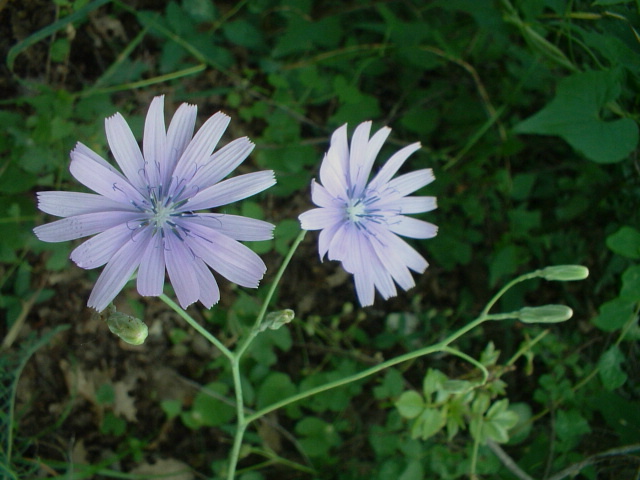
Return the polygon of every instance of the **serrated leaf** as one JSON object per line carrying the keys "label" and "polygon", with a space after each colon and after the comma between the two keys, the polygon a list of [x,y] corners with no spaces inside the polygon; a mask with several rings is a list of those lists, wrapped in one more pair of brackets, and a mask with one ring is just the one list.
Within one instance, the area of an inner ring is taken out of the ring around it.
{"label": "serrated leaf", "polygon": [[598,163],[614,163],[625,159],[638,145],[638,126],[634,120],[627,118],[606,121],[601,116],[601,111],[607,103],[615,100],[620,95],[620,85],[617,71],[592,71],[575,74],[562,80],[558,86],[556,97],[542,110],[515,126],[514,131],[520,133],[551,135],[558,135],[589,159]]}
{"label": "serrated leaf", "polygon": [[625,358],[618,346],[614,345],[603,354],[598,362],[599,375],[604,387],[609,391],[611,391],[623,385],[627,379],[627,375],[622,369],[621,364],[624,362]]}
{"label": "serrated leaf", "polygon": [[614,233],[608,236],[606,240],[606,244],[609,249],[615,253],[622,256],[633,259],[640,259],[640,231],[628,226],[623,226]]}

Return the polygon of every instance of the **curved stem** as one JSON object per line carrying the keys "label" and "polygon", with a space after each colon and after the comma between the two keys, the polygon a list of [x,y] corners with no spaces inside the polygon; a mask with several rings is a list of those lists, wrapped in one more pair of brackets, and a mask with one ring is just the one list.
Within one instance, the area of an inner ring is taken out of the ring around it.
{"label": "curved stem", "polygon": [[[305,391],[292,396],[270,405],[246,417],[247,424],[275,410],[317,394],[367,377],[400,363],[433,353],[443,351],[450,351],[454,349],[448,349],[448,345],[466,333],[487,320],[486,316],[480,316],[451,335],[443,341],[427,347],[396,357],[365,370],[341,379],[336,380]],[[456,355],[460,356],[458,351]]]}
{"label": "curved stem", "polygon": [[478,368],[482,372],[483,378],[482,385],[485,385],[487,382],[489,377],[489,373],[485,366],[478,361],[472,357],[456,349],[449,347],[444,347],[441,351],[446,352],[456,356],[470,363]]}
{"label": "curved stem", "polygon": [[197,322],[183,309],[165,294],[163,293],[158,297],[163,301],[177,313],[199,333],[206,339],[215,346],[229,359],[233,362],[234,354],[215,337]]}
{"label": "curved stem", "polygon": [[514,279],[509,282],[497,292],[487,304],[483,310],[480,315],[482,317],[487,315],[490,310],[504,293],[518,283],[534,278],[537,278],[539,275],[538,271],[534,271],[520,276]]}

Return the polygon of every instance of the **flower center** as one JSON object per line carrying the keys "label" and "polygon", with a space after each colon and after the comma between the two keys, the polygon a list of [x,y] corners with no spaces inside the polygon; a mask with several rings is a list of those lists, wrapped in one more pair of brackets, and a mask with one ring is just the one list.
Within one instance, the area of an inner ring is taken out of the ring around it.
{"label": "flower center", "polygon": [[348,203],[347,201],[346,213],[348,220],[353,223],[361,223],[362,218],[366,216],[366,206],[362,199],[349,199]]}
{"label": "flower center", "polygon": [[152,209],[153,214],[151,218],[151,222],[155,224],[155,229],[161,228],[169,219],[173,212],[173,206],[167,206],[160,204],[156,204]]}

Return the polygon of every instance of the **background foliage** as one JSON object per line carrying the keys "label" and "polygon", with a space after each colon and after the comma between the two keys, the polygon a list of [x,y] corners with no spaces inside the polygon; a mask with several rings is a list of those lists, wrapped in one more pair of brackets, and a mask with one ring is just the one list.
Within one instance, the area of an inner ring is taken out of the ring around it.
{"label": "background foliage", "polygon": [[[278,306],[298,312],[293,327],[260,336],[245,371],[254,408],[261,408],[277,398],[359,370],[363,366],[437,340],[475,316],[494,291],[515,275],[551,264],[583,264],[591,269],[590,279],[579,284],[524,283],[511,290],[501,301],[503,311],[547,303],[568,303],[577,313],[569,323],[543,329],[518,323],[491,325],[458,345],[483,363],[493,375],[486,389],[469,397],[446,381],[472,381],[470,367],[449,356],[425,359],[286,409],[251,433],[242,478],[451,479],[466,477],[473,439],[483,439],[477,473],[487,478],[565,478],[579,472],[585,478],[639,478],[640,392],[638,354],[640,292],[640,166],[638,159],[640,63],[640,2],[629,0],[569,0],[323,1],[303,0],[209,1],[32,0],[0,4],[3,49],[0,152],[0,306],[7,353],[26,341],[25,330],[47,333],[54,325],[86,322],[90,314],[82,308],[95,272],[85,273],[68,263],[69,244],[39,244],[30,230],[44,220],[35,208],[34,191],[76,187],[68,172],[68,153],[78,140],[107,155],[102,119],[118,110],[130,118],[139,139],[146,106],[153,95],[165,93],[173,107],[184,101],[198,104],[201,119],[220,109],[232,115],[232,136],[249,135],[258,147],[243,169],[274,168],[279,184],[259,201],[247,201],[237,207],[245,214],[277,222],[276,240],[252,245],[274,267],[297,232],[296,215],[309,207],[308,190],[332,130],[346,122],[352,126],[367,119],[393,128],[392,148],[420,140],[423,146],[408,168],[433,167],[437,180],[427,193],[438,195],[439,209],[427,218],[440,226],[438,238],[415,245],[432,263],[413,291],[364,311],[354,310],[352,284],[333,264],[318,264],[312,238],[297,255],[279,295]],[[26,391],[13,418],[4,412],[1,425],[11,425],[21,440],[13,458],[3,458],[5,471],[75,472],[76,478],[130,469],[155,458],[176,457],[207,476],[224,470],[226,426],[234,411],[226,403],[230,382],[220,363],[185,359],[194,347],[190,332],[170,318],[156,341],[158,350],[172,354],[180,374],[199,385],[194,394],[180,399],[159,391],[137,403],[149,409],[135,421],[117,409],[115,386],[106,381],[96,387],[92,409],[75,401],[78,391],[67,378],[67,391],[59,371],[46,379],[67,398],[62,418],[34,418],[39,401]],[[247,291],[228,290],[220,306],[199,316],[231,341],[256,314],[257,304]],[[105,353],[124,379],[123,369],[150,368],[142,357],[163,362],[161,354],[115,350]],[[53,363],[78,361],[78,343],[65,347],[48,336],[39,352]],[[76,465],[61,451],[75,431],[95,450]],[[137,314],[158,313],[153,301],[130,295],[126,303]],[[194,439],[193,450],[176,449],[163,437],[162,429]],[[14,375],[7,375],[2,400],[13,413]],[[57,427],[49,439],[35,438],[35,433],[50,425]],[[7,357],[7,372],[21,358],[18,350]],[[508,467],[510,457],[521,470]]]}

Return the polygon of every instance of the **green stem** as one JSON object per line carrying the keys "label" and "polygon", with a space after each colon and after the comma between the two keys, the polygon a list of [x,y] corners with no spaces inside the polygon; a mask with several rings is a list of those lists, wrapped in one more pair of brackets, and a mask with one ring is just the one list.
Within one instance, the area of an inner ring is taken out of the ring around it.
{"label": "green stem", "polygon": [[456,349],[450,347],[446,347],[441,350],[444,352],[446,352],[456,356],[470,363],[475,366],[481,371],[483,376],[483,380],[482,385],[485,385],[487,382],[489,377],[489,373],[485,366],[475,359],[464,353]]}
{"label": "green stem", "polygon": [[246,417],[247,424],[252,422],[273,411],[309,397],[350,383],[367,377],[393,366],[403,362],[436,352],[447,351],[449,345],[463,335],[488,319],[484,316],[481,316],[460,329],[441,342],[394,358],[384,362],[365,370],[341,379],[336,380],[302,392],[268,406]]}
{"label": "green stem", "polygon": [[482,317],[487,316],[489,311],[502,296],[507,291],[511,288],[518,283],[534,278],[537,278],[539,275],[538,271],[534,271],[520,276],[507,283],[503,288],[498,291],[494,296],[487,304],[479,316]]}
{"label": "green stem", "polygon": [[250,422],[245,417],[243,392],[242,387],[240,371],[240,360],[253,340],[259,332],[259,328],[262,322],[281,279],[293,255],[304,238],[306,234],[306,230],[302,230],[293,242],[278,271],[267,293],[252,329],[249,334],[240,344],[234,352],[230,352],[230,356],[236,401],[237,427],[233,445],[229,458],[227,480],[233,480],[235,475],[236,470],[245,431]]}
{"label": "green stem", "polygon": [[234,361],[234,354],[214,336],[198,323],[184,310],[164,293],[158,297],[163,301],[177,313],[199,333],[206,339],[215,346],[232,362]]}
{"label": "green stem", "polygon": [[298,235],[292,244],[279,269],[267,293],[252,329],[251,333],[239,346],[236,351],[236,357],[241,358],[259,331],[259,328],[264,318],[272,298],[287,267],[290,261],[298,247],[303,240],[306,234],[307,230],[302,230]]}

